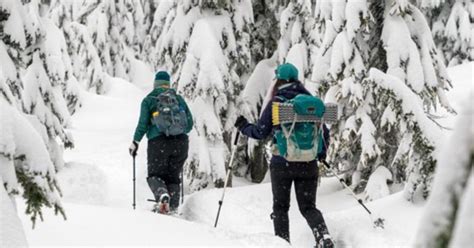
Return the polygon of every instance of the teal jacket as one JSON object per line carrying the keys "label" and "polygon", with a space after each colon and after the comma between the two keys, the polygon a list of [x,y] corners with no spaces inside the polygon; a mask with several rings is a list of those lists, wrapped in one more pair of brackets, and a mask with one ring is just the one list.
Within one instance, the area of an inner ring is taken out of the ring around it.
{"label": "teal jacket", "polygon": [[[159,130],[152,122],[152,114],[156,108],[156,97],[168,89],[162,88],[156,88],[146,96],[141,103],[141,107],[139,120],[134,135],[134,142],[135,140],[138,144],[146,133],[148,140],[152,139],[163,134]],[[188,119],[188,123],[186,129],[186,133],[190,132],[193,126],[193,120],[192,115],[186,103],[182,97],[178,94],[178,99],[181,105],[184,106]]]}

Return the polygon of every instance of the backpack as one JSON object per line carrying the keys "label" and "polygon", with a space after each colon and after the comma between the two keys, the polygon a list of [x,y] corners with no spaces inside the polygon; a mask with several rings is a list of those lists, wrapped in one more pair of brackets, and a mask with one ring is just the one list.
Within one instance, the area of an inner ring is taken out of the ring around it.
{"label": "backpack", "polygon": [[284,102],[274,102],[272,108],[273,125],[279,125],[282,129],[274,131],[274,141],[273,154],[284,157],[287,161],[294,162],[305,162],[314,160],[321,151],[323,147],[322,126],[324,122],[323,118],[326,108],[321,99],[310,95],[300,94],[290,100],[280,97]]}
{"label": "backpack", "polygon": [[164,134],[167,136],[174,136],[186,133],[186,129],[188,122],[188,117],[184,106],[180,102],[176,93],[175,89],[170,89],[156,96],[156,109],[152,116],[152,121],[154,125],[158,128],[159,132]]}

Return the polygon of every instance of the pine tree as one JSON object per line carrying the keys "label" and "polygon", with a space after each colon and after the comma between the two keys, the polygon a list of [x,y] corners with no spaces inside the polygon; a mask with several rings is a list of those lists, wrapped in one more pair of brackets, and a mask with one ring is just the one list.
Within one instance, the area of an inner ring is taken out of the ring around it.
{"label": "pine tree", "polygon": [[[264,103],[266,96],[275,76],[274,71],[277,66],[277,58],[276,54],[271,58],[260,61],[256,66],[249,78],[242,93],[243,102],[240,104],[240,108],[251,123],[257,122],[264,107]],[[267,173],[270,157],[267,151],[268,140],[255,140],[248,138],[241,138],[240,146],[242,147],[238,154],[236,163],[233,165],[236,167],[236,171],[235,175],[247,178],[253,182],[261,182]]]}
{"label": "pine tree", "polygon": [[85,84],[83,88],[93,91],[98,94],[102,94],[106,92],[107,87],[104,74],[105,72],[100,61],[100,58],[87,30],[87,27],[76,22],[72,22],[65,25],[64,29],[67,39],[70,41],[69,52],[74,65],[74,74],[81,83]]}
{"label": "pine tree", "polygon": [[134,20],[132,15],[129,11],[125,4],[125,0],[117,1],[102,1],[85,19],[83,23],[88,29],[95,47],[99,55],[102,66],[108,74],[115,77],[120,77],[130,81],[129,74],[131,70],[131,60],[133,57],[132,44],[134,40]]}
{"label": "pine tree", "polygon": [[[43,221],[42,212],[42,208],[47,207],[54,208],[56,213],[61,213],[65,218],[65,214],[60,202],[59,189],[55,175],[55,167],[52,162],[40,135],[27,118],[35,118],[32,116],[26,116],[10,105],[3,95],[0,99],[0,164],[2,167],[2,172],[0,176],[3,182],[2,185],[10,197],[20,194],[19,185],[22,189],[22,196],[26,202],[26,214],[30,215],[34,226],[38,217]],[[0,74],[0,90],[5,89],[5,84]]]}
{"label": "pine tree", "polygon": [[312,36],[315,30],[315,21],[311,14],[311,4],[309,1],[299,0],[291,0],[285,9],[281,12],[280,19],[280,38],[278,44],[278,49],[279,63],[289,62],[296,66],[299,72],[299,79],[304,83],[306,76],[308,76],[311,68],[311,59],[312,55],[317,48],[315,41]]}
{"label": "pine tree", "polygon": [[427,19],[433,34],[433,38],[437,48],[441,51],[445,62],[449,67],[469,61],[474,61],[474,2],[467,0],[418,0],[417,2]]}
{"label": "pine tree", "polygon": [[[21,58],[17,57],[10,57],[8,50],[12,51],[14,53],[20,52],[22,50],[18,50],[13,46],[8,46],[0,39],[0,61],[2,65],[1,71],[3,72],[6,83],[9,87],[9,89],[12,93],[14,97],[14,100],[12,99],[19,108],[20,110],[22,106],[21,98],[22,100],[23,84],[20,78],[19,69],[19,65],[21,62]],[[7,93],[3,93],[4,96]]]}
{"label": "pine tree", "polygon": [[264,59],[270,58],[277,49],[277,45],[280,35],[281,34],[274,29],[279,26],[278,20],[281,8],[280,1],[272,0],[260,0],[258,1],[252,1],[252,7],[254,15],[254,24],[252,27],[251,37],[252,43],[251,48],[252,64],[256,64]]}
{"label": "pine tree", "polygon": [[452,111],[444,96],[444,92],[450,85],[445,68],[434,45],[428,25],[420,11],[407,1],[378,1],[320,2],[316,7],[316,14],[320,22],[324,24],[324,38],[314,63],[312,79],[321,85],[320,91],[325,94],[325,102],[338,102],[341,112],[341,122],[330,129],[333,134],[329,157],[334,160],[341,170],[351,170],[354,187],[362,191],[370,175],[378,166],[385,166],[393,173],[395,182],[406,182],[405,192],[408,199],[413,200],[419,195],[428,196],[436,160],[433,156],[436,139],[433,133],[441,129],[429,118],[434,109],[440,106]]}
{"label": "pine tree", "polygon": [[[2,220],[2,231],[0,234],[0,246],[5,247],[27,247],[28,245],[25,233],[23,229],[23,226],[19,217],[17,214],[17,210],[14,203],[6,191],[5,187],[0,187],[0,205],[1,209],[0,214],[0,219]],[[4,178],[0,177],[0,184],[4,185],[3,179]],[[8,219],[8,225],[3,224]]]}
{"label": "pine tree", "polygon": [[[152,34],[155,33],[154,29],[162,26],[162,20],[165,20],[163,27],[157,30],[161,30],[161,34],[156,42],[155,48],[156,48],[155,54],[158,59],[155,64],[156,67],[161,67],[169,71],[173,76],[180,72],[185,59],[186,51],[193,28],[196,21],[201,18],[200,7],[198,4],[190,1],[181,0],[174,7],[164,3],[160,5],[155,16],[154,21],[159,23],[152,28]],[[162,6],[168,7],[169,11],[165,12]],[[164,14],[166,14],[166,18],[163,18]]]}
{"label": "pine tree", "polygon": [[53,86],[47,73],[43,65],[44,61],[40,58],[46,56],[36,49],[33,54],[33,60],[27,69],[24,79],[25,85],[25,93],[24,100],[26,113],[37,117],[37,127],[42,134],[56,168],[61,169],[63,166],[62,149],[56,140],[57,137],[62,141],[64,148],[73,148],[72,138],[64,129],[69,120],[69,115],[67,111],[66,105],[56,87]]}
{"label": "pine tree", "polygon": [[[64,43],[67,44],[67,54],[65,64],[69,80],[77,81],[84,89],[92,91],[98,94],[105,94],[107,87],[105,79],[105,70],[101,63],[97,48],[94,45],[92,37],[86,25],[88,17],[96,11],[100,4],[100,0],[92,1],[75,2],[69,1],[65,2],[58,0],[52,1],[50,10],[48,15],[55,25],[63,32],[64,38]],[[68,104],[75,99],[67,96]]]}
{"label": "pine tree", "polygon": [[76,77],[74,75],[71,58],[68,52],[68,46],[64,34],[51,20],[44,18],[43,23],[45,30],[44,48],[46,68],[49,79],[50,78],[52,86],[57,89],[61,89],[61,93],[63,97],[57,96],[59,100],[65,99],[69,113],[72,114],[79,108],[80,104],[79,84]]}
{"label": "pine tree", "polygon": [[426,205],[426,209],[424,213],[418,230],[416,242],[416,247],[462,247],[469,244],[466,241],[472,242],[472,236],[467,239],[456,241],[456,231],[458,236],[468,236],[470,224],[465,221],[471,217],[464,215],[462,208],[468,208],[466,212],[472,211],[472,191],[474,187],[474,172],[473,168],[474,152],[474,130],[472,124],[472,119],[474,112],[471,102],[473,95],[471,91],[466,100],[462,111],[458,117],[454,131],[448,141],[448,145],[442,150],[436,170],[433,189]]}
{"label": "pine tree", "polygon": [[150,27],[148,30],[144,45],[144,52],[141,56],[149,63],[156,67],[163,62],[161,56],[157,56],[155,52],[150,53],[149,51],[159,51],[163,48],[160,47],[161,42],[159,40],[163,39],[165,31],[169,30],[171,24],[174,18],[175,12],[176,14],[177,2],[175,1],[161,1],[155,6],[151,5],[149,14],[152,18],[149,19],[150,23]]}
{"label": "pine tree", "polygon": [[231,52],[230,55],[231,67],[235,67],[235,71],[240,78],[243,78],[249,74],[252,68],[251,57],[251,50],[250,45],[251,33],[254,20],[252,5],[251,1],[245,0],[234,0],[230,6],[230,11],[232,18],[232,26],[236,41],[236,47],[235,52]]}
{"label": "pine tree", "polygon": [[[2,63],[0,70],[0,160],[2,193],[6,192],[11,200],[21,192],[26,202],[26,213],[30,215],[34,226],[38,217],[42,219],[42,207],[51,207],[64,216],[64,211],[60,203],[59,190],[56,180],[55,172],[63,161],[55,138],[59,136],[66,146],[71,144],[69,138],[63,129],[67,121],[68,113],[61,87],[52,83],[61,72],[53,69],[54,60],[48,57],[52,52],[44,43],[48,36],[44,30],[48,25],[43,18],[48,6],[36,1],[22,2],[10,0],[0,1],[0,59]],[[28,66],[27,74],[23,79],[21,74]]]}
{"label": "pine tree", "polygon": [[[40,135],[27,118],[35,118],[32,116],[27,116],[23,114],[14,107],[10,105],[8,98],[13,96],[8,97],[0,96],[0,164],[2,167],[0,177],[3,181],[2,186],[10,197],[17,195],[22,192],[22,196],[26,202],[26,213],[30,215],[34,226],[38,217],[43,221],[42,212],[42,208],[47,207],[54,208],[56,213],[61,213],[65,218],[65,214],[60,202],[59,189],[55,176],[55,167],[52,162]],[[0,72],[0,91],[4,92],[8,91],[5,84],[5,80]],[[21,186],[22,191],[18,188]]]}
{"label": "pine tree", "polygon": [[[27,37],[26,32],[24,29],[24,20],[22,20],[23,10],[22,6],[10,0],[0,3],[0,61],[2,66],[0,68],[8,86],[15,99],[15,104],[21,111],[22,105],[22,101],[21,103],[23,88],[23,84],[20,77],[20,68],[23,64],[22,52],[27,45],[27,39],[31,39],[31,37]],[[4,96],[6,96],[6,93],[2,92]]]}
{"label": "pine tree", "polygon": [[[6,64],[4,75],[7,75],[7,82],[17,100],[16,106],[24,112],[35,115],[37,119],[31,119],[37,129],[44,134],[43,137],[51,157],[57,169],[61,169],[63,164],[62,153],[62,146],[69,148],[73,146],[71,137],[66,133],[64,128],[68,125],[70,116],[63,93],[69,89],[60,80],[65,77],[62,56],[60,46],[56,47],[49,42],[60,40],[54,27],[45,17],[49,6],[35,1],[24,3],[17,3],[8,1],[2,4],[2,9],[5,17],[2,22],[1,28],[4,33],[2,37],[4,54],[8,53],[4,60]],[[41,81],[35,81],[40,77],[34,78],[22,78],[23,82],[13,81],[12,75],[19,77],[20,72],[27,66],[31,67],[34,56],[38,56],[36,68],[40,68],[45,73],[41,75]],[[33,107],[38,102],[44,102],[45,109],[38,110]],[[56,140],[57,136],[62,140],[60,145]],[[41,94],[35,94],[38,89],[42,90]],[[21,28],[16,27],[22,22]],[[19,89],[24,90],[18,95]],[[77,91],[72,93],[77,94]]]}

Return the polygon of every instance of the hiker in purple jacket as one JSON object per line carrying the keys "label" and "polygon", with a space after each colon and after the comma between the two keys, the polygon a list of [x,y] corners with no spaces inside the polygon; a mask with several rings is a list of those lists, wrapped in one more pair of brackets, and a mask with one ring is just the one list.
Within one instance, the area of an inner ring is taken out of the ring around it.
{"label": "hiker in purple jacket", "polygon": [[[270,165],[273,199],[273,212],[270,217],[273,219],[275,235],[276,235],[290,242],[289,227],[289,220],[288,213],[290,205],[291,183],[295,184],[296,196],[300,212],[305,218],[315,237],[317,247],[334,247],[322,214],[315,206],[318,175],[319,172],[316,158],[310,161],[300,162],[289,162],[284,157],[274,153],[271,159]],[[276,71],[277,81],[272,91],[272,99],[265,107],[257,123],[255,124],[248,123],[245,117],[239,116],[236,121],[235,125],[242,134],[255,139],[263,139],[273,134],[277,130],[281,130],[281,125],[272,125],[272,106],[273,102],[283,102],[294,98],[300,94],[311,95],[298,80],[298,70],[292,65],[287,63],[279,66]],[[323,124],[323,139],[325,144],[317,155],[317,160],[323,160],[326,156],[326,149],[329,139],[329,131]],[[273,142],[276,142],[274,137]]]}

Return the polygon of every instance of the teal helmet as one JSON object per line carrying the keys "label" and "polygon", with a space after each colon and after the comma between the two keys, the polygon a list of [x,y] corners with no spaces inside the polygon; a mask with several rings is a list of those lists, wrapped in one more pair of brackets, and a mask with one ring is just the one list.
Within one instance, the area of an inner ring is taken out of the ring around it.
{"label": "teal helmet", "polygon": [[289,63],[285,63],[278,66],[275,72],[276,74],[276,78],[279,79],[288,81],[293,80],[297,80],[298,78],[298,69],[293,65]]}

